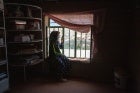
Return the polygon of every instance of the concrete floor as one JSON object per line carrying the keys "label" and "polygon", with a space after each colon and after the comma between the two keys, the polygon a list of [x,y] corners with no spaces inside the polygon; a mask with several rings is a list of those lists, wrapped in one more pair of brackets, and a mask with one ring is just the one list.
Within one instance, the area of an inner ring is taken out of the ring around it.
{"label": "concrete floor", "polygon": [[8,93],[129,93],[123,90],[117,89],[113,86],[108,84],[102,84],[91,81],[80,79],[70,79],[66,81],[61,82],[59,81],[55,81],[51,79],[41,78],[35,78],[37,79],[32,79],[23,83],[17,84],[12,87]]}

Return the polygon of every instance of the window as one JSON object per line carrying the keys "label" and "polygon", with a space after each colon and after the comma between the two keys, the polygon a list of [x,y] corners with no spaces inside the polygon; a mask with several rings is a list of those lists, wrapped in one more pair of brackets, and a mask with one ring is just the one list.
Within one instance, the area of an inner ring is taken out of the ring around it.
{"label": "window", "polygon": [[60,32],[60,36],[63,37],[59,39],[62,39],[64,42],[64,47],[65,48],[61,49],[61,52],[65,55],[70,58],[81,58],[88,59],[90,58],[91,38],[91,30],[89,33],[85,33],[77,32],[68,28],[63,27],[60,25],[56,23],[51,19],[49,19],[48,35],[49,38],[50,33],[55,30],[55,31],[59,31]]}

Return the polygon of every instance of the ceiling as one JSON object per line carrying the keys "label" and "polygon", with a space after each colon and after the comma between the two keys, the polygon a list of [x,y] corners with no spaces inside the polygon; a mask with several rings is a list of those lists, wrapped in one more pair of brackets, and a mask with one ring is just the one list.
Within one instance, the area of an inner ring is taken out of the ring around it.
{"label": "ceiling", "polygon": [[75,12],[80,11],[88,11],[100,8],[109,7],[119,6],[121,5],[123,6],[127,4],[128,3],[130,2],[125,2],[122,0],[105,0],[107,1],[101,0],[4,0],[5,3],[17,3],[32,4],[36,5],[41,6],[44,12],[72,12],[77,11]]}

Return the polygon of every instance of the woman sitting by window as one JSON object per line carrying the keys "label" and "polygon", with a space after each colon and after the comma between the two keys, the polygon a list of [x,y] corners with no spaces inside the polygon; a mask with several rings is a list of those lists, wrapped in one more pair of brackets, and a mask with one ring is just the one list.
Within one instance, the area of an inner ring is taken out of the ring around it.
{"label": "woman sitting by window", "polygon": [[50,71],[51,75],[54,75],[52,76],[59,80],[61,80],[65,78],[67,78],[67,77],[69,74],[71,67],[69,60],[66,56],[62,54],[60,50],[60,46],[62,47],[59,41],[60,36],[60,32],[58,31],[52,31],[50,35],[50,39],[49,50],[49,57],[50,67]]}

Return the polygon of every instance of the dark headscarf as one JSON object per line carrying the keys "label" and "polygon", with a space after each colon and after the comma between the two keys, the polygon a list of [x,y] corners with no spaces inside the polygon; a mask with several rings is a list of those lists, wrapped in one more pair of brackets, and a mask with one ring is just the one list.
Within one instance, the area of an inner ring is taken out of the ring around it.
{"label": "dark headscarf", "polygon": [[54,43],[58,41],[59,36],[60,32],[58,31],[52,31],[50,35],[50,43]]}
{"label": "dark headscarf", "polygon": [[49,55],[52,56],[56,55],[61,53],[58,40],[60,32],[58,31],[52,31],[50,35],[50,39],[49,50]]}

